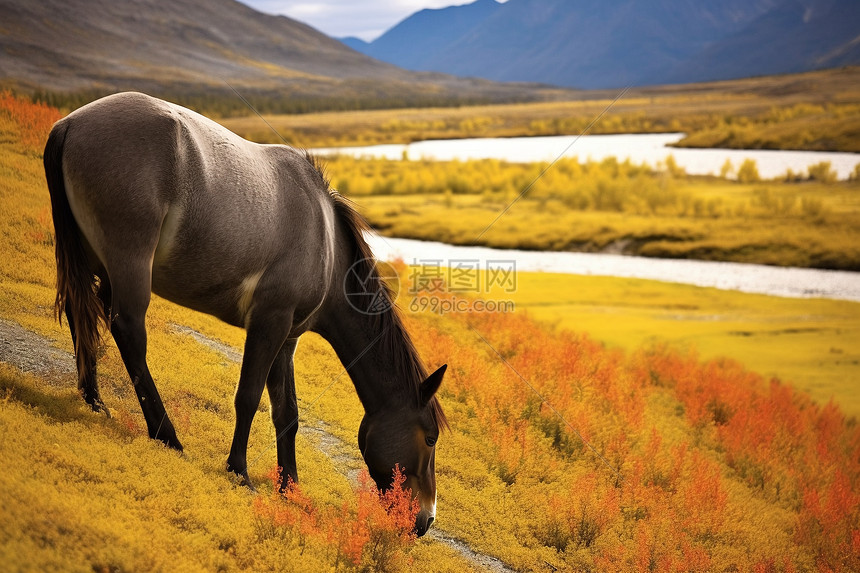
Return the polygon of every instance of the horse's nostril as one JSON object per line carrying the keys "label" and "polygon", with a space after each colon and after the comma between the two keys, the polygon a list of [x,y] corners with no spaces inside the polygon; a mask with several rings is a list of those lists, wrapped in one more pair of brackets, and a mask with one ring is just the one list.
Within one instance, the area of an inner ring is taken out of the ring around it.
{"label": "horse's nostril", "polygon": [[415,533],[417,537],[421,537],[426,534],[429,530],[435,518],[431,516],[432,517],[428,517],[427,522],[423,524],[420,523],[420,519],[416,524]]}

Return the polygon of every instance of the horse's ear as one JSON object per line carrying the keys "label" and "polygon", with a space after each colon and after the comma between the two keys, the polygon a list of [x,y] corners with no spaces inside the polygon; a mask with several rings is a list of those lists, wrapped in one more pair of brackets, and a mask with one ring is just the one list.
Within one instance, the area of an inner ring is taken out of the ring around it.
{"label": "horse's ear", "polygon": [[447,368],[447,364],[445,364],[440,367],[421,383],[420,392],[422,403],[426,405],[436,393],[442,381],[445,372]]}

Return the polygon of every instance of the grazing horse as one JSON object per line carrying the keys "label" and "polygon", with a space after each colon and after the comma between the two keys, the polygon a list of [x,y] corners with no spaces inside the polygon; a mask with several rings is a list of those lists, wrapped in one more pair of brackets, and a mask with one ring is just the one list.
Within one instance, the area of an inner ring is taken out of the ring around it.
{"label": "grazing horse", "polygon": [[322,171],[310,156],[283,145],[261,145],[246,141],[211,120],[182,107],[138,93],[120,93],[86,105],[54,124],[43,155],[56,235],[57,283],[56,311],[67,318],[75,348],[79,390],[93,410],[107,412],[98,390],[96,364],[100,322],[106,322],[121,354],[146,420],[149,436],[181,451],[182,447],[148,369],[145,318],[152,292],[176,303],[212,315],[248,331],[235,401],[236,424],[226,468],[253,489],[247,473],[246,453],[251,425],[265,386],[268,390],[277,437],[277,459],[285,477],[297,481],[295,444],[298,422],[293,363],[298,338],[306,331],[316,331],[330,343],[349,374],[365,410],[357,441],[372,478],[382,491],[391,486],[395,465],[404,469],[406,484],[420,503],[415,530],[422,536],[436,517],[435,443],[446,421],[435,394],[441,382],[445,366],[428,375],[406,331],[363,235],[366,225],[346,199],[330,189]]}

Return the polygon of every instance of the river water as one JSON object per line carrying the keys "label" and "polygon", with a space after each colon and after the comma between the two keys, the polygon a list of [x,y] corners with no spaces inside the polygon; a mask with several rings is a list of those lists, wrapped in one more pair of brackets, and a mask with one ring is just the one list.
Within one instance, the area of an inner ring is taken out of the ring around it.
{"label": "river water", "polygon": [[[455,246],[442,243],[369,235],[368,239],[377,257],[384,260],[402,258],[406,263],[429,264],[475,261],[483,268],[496,262],[515,261],[517,271],[537,271],[646,279],[786,297],[815,297],[860,301],[860,273],[777,267],[749,264],[649,258],[605,254],[503,250],[480,247]],[[398,159],[464,160],[489,158],[515,162],[552,161],[561,156],[597,160],[611,157],[656,167],[671,154],[678,165],[693,175],[718,174],[727,158],[736,169],[746,159],[755,159],[761,178],[781,177],[789,169],[796,173],[805,171],[809,165],[829,161],[840,179],[847,179],[860,161],[860,154],[829,152],[668,148],[684,136],[676,133],[497,138],[422,141],[404,145],[381,145],[362,147],[317,149],[315,153]]]}
{"label": "river water", "polygon": [[469,266],[510,268],[513,260],[516,271],[539,271],[572,274],[646,279],[793,298],[825,298],[847,300],[860,302],[860,273],[853,272],[777,267],[763,265],[672,259],[662,259],[604,254],[513,250],[451,245],[437,242],[385,237],[368,233],[367,238],[377,258],[384,260],[401,259],[408,264],[450,266],[467,262]]}
{"label": "river water", "polygon": [[846,180],[860,161],[860,154],[839,152],[708,149],[673,148],[668,146],[681,140],[684,133],[665,134],[638,134],[563,136],[432,140],[403,144],[318,149],[313,152],[323,155],[342,154],[358,157],[372,157],[394,159],[426,159],[443,161],[477,159],[495,159],[513,162],[550,162],[561,156],[599,161],[611,157],[656,167],[670,155],[691,175],[718,174],[728,159],[736,170],[747,158],[756,161],[761,178],[774,178],[784,175],[789,168],[795,173],[805,173],[808,166],[829,160],[840,179]]}

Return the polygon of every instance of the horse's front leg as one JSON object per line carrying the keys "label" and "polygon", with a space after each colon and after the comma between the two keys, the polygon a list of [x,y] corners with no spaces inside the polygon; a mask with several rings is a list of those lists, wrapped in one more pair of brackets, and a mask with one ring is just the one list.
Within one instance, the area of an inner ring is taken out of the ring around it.
{"label": "horse's front leg", "polygon": [[259,405],[263,390],[276,356],[286,340],[291,326],[292,312],[275,312],[266,313],[263,317],[252,316],[248,329],[240,378],[235,398],[236,422],[232,444],[227,463],[227,470],[237,474],[242,480],[243,484],[254,490],[247,472],[247,446],[252,422]]}
{"label": "horse's front leg", "polygon": [[297,466],[295,450],[295,441],[298,428],[298,410],[294,374],[293,359],[298,339],[287,339],[274,361],[267,380],[267,387],[272,410],[272,418],[276,432],[278,464],[282,471],[281,489],[286,488],[290,482],[297,483]]}

